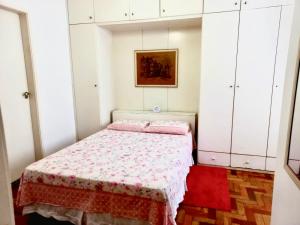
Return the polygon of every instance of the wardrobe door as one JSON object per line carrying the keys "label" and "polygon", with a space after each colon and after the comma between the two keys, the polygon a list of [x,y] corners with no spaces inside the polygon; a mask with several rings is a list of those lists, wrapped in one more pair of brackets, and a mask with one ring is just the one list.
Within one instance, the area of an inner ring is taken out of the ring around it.
{"label": "wardrobe door", "polygon": [[202,36],[202,53],[200,91],[200,95],[198,145],[199,150],[221,152],[230,152],[231,138],[232,118],[235,74],[238,36],[239,12],[228,12],[224,13],[203,14]]}
{"label": "wardrobe door", "polygon": [[237,66],[233,123],[232,152],[235,153],[262,156],[266,156],[269,123],[273,80],[277,42],[280,17],[280,7],[275,7],[252,10],[247,10],[241,11],[240,20],[239,40]]}
{"label": "wardrobe door", "polygon": [[245,10],[250,9],[255,9],[268,7],[281,6],[283,4],[283,0],[242,0],[241,5],[242,10],[245,9]]}
{"label": "wardrobe door", "polygon": [[291,31],[292,20],[293,10],[293,6],[283,6],[282,8],[281,17],[280,28],[278,42],[276,61],[273,90],[272,101],[270,124],[269,132],[268,151],[267,156],[273,157],[277,156],[278,145],[278,141],[280,133],[280,122],[283,97],[284,92],[283,92],[286,69],[288,55],[290,35]]}
{"label": "wardrobe door", "polygon": [[159,17],[160,1],[158,0],[131,0],[130,3],[130,10],[131,10],[130,14],[130,18],[131,20],[146,19],[157,18]]}
{"label": "wardrobe door", "polygon": [[107,22],[120,21],[129,20],[130,16],[130,11],[129,9],[130,5],[130,1],[128,0],[108,0],[110,1],[104,0],[94,0],[95,20],[95,22]]}
{"label": "wardrobe door", "polygon": [[240,0],[204,0],[204,13],[221,12],[227,11],[231,11],[240,10]]}
{"label": "wardrobe door", "polygon": [[180,0],[161,0],[161,15],[162,17],[175,16],[190,15],[197,14],[201,14],[203,10],[203,0],[184,0],[186,1]]}
{"label": "wardrobe door", "polygon": [[69,23],[71,24],[86,23],[90,23],[94,22],[94,13],[93,0],[68,0],[68,5]]}
{"label": "wardrobe door", "polygon": [[70,25],[70,34],[72,54],[72,58],[74,82],[76,112],[77,128],[78,138],[82,139],[100,130],[99,101],[97,73],[96,42],[96,26],[92,24],[87,24],[83,25]]}

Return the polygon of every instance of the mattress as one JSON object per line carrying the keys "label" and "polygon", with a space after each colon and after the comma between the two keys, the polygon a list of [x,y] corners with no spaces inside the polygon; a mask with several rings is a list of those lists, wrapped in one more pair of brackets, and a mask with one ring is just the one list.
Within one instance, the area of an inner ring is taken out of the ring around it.
{"label": "mattress", "polygon": [[193,162],[192,157],[192,135],[175,135],[117,131],[105,129],[79,142],[28,166],[22,176],[18,199],[18,205],[34,207],[38,204],[74,210],[89,214],[108,215],[115,218],[134,220],[140,221],[144,224],[162,225],[175,224],[176,210],[184,195],[186,177]]}

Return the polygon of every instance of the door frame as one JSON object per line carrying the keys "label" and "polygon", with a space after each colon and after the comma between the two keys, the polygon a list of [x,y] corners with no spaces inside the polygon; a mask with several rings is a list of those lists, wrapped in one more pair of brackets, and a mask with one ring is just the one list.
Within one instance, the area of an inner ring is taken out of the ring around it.
{"label": "door frame", "polygon": [[10,181],[8,162],[6,146],[4,135],[4,130],[2,118],[1,107],[0,108],[0,192],[6,196],[5,200],[1,203],[3,211],[0,212],[8,216],[5,218],[1,216],[0,219],[0,224],[4,224],[8,222],[8,225],[15,225],[13,204],[12,191]]}
{"label": "door frame", "polygon": [[40,128],[39,112],[38,107],[37,90],[36,79],[32,54],[30,34],[29,22],[27,10],[19,7],[15,4],[5,3],[4,4],[0,2],[0,9],[4,10],[18,14],[20,22],[21,35],[23,47],[25,68],[26,68],[26,74],[28,90],[31,94],[29,100],[31,121],[32,125],[33,140],[34,142],[35,160],[43,159],[44,153],[42,146],[42,142]]}

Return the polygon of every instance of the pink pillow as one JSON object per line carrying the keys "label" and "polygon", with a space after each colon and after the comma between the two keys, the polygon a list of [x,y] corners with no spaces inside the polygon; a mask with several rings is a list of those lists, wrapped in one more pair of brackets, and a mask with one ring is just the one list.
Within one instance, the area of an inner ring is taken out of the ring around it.
{"label": "pink pillow", "polygon": [[165,121],[157,121],[151,122],[149,126],[144,129],[145,132],[154,133],[175,134],[180,135],[185,135],[190,131],[190,127],[188,123],[183,121],[171,121],[167,120]]}
{"label": "pink pillow", "polygon": [[142,132],[143,132],[145,127],[149,125],[149,121],[130,120],[129,120],[118,120],[107,126],[107,129],[116,130],[125,131]]}

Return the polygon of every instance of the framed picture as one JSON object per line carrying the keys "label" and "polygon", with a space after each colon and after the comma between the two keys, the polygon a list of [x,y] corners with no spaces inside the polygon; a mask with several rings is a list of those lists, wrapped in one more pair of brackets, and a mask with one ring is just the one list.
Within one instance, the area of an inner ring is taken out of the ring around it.
{"label": "framed picture", "polygon": [[135,75],[136,87],[177,87],[177,81],[178,83],[177,74],[177,67],[178,49],[171,49],[167,50],[135,50]]}

